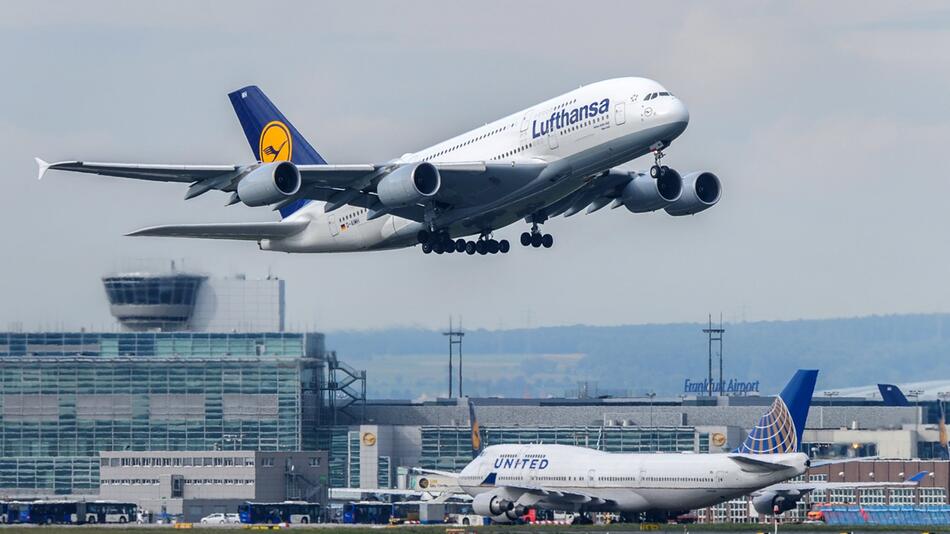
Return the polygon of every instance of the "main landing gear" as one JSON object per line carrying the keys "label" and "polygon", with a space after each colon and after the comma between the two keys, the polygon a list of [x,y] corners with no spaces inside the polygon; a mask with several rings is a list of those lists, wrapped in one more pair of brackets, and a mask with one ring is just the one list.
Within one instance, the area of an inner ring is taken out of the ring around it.
{"label": "main landing gear", "polygon": [[531,246],[535,248],[543,247],[546,248],[551,248],[554,242],[552,234],[542,234],[537,223],[533,223],[531,231],[522,233],[519,239],[523,247]]}
{"label": "main landing gear", "polygon": [[426,254],[465,253],[469,255],[479,254],[480,255],[502,253],[508,253],[510,249],[510,243],[506,240],[496,240],[491,238],[489,233],[484,233],[475,241],[469,241],[460,238],[453,240],[446,232],[431,232],[424,230],[419,232],[417,237],[422,246],[422,251]]}

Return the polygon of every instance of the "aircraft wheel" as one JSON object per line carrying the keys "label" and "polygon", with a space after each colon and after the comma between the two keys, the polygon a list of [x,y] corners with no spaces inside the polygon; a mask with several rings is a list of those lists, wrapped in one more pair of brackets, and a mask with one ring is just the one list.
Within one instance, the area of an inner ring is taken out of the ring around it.
{"label": "aircraft wheel", "polygon": [[476,243],[473,241],[467,241],[465,245],[465,251],[468,255],[472,255],[476,253]]}
{"label": "aircraft wheel", "polygon": [[509,252],[510,248],[510,243],[506,240],[503,240],[499,241],[499,251],[504,254]]}
{"label": "aircraft wheel", "polygon": [[460,253],[465,252],[466,248],[466,241],[463,239],[457,239],[454,244],[455,250],[456,252]]}
{"label": "aircraft wheel", "polygon": [[494,254],[498,253],[499,251],[499,243],[495,240],[492,239],[487,242],[487,249],[489,253]]}
{"label": "aircraft wheel", "polygon": [[436,243],[432,245],[432,251],[437,254],[443,254],[444,252],[443,244],[440,242],[436,242]]}
{"label": "aircraft wheel", "polygon": [[544,248],[550,248],[552,247],[554,242],[553,237],[551,234],[544,234],[542,237],[542,244]]}
{"label": "aircraft wheel", "polygon": [[447,239],[442,243],[442,247],[446,254],[447,253],[451,253],[455,252],[455,243],[451,239]]}
{"label": "aircraft wheel", "polygon": [[427,243],[423,243],[421,246],[424,254],[430,254],[432,251],[432,247],[431,245]]}
{"label": "aircraft wheel", "polygon": [[538,248],[542,246],[543,239],[542,234],[538,233],[537,234],[533,234],[531,237],[531,246],[535,248]]}
{"label": "aircraft wheel", "polygon": [[487,246],[485,242],[486,241],[478,241],[476,244],[476,252],[481,255],[482,255],[486,254],[487,250]]}
{"label": "aircraft wheel", "polygon": [[420,230],[417,234],[417,239],[419,243],[424,244],[430,242],[431,236],[428,230]]}
{"label": "aircraft wheel", "polygon": [[520,237],[520,241],[522,246],[527,246],[531,245],[532,241],[532,234],[531,234],[527,232],[523,232]]}

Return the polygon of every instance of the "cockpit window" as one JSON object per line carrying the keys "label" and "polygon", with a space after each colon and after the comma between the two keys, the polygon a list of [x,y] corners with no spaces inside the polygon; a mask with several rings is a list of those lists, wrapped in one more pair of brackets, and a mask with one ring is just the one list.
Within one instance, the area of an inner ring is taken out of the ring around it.
{"label": "cockpit window", "polygon": [[670,93],[669,93],[665,91],[664,92],[660,92],[659,91],[658,96],[670,96]]}

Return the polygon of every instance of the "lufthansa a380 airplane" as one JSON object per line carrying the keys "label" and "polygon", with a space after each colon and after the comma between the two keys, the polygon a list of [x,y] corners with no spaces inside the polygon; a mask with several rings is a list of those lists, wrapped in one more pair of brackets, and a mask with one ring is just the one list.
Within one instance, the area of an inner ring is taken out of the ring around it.
{"label": "lufthansa a380 airplane", "polygon": [[[493,232],[523,219],[532,226],[519,239],[524,246],[551,248],[554,237],[541,232],[538,225],[555,216],[622,206],[635,213],[663,210],[674,216],[695,214],[718,203],[721,192],[720,180],[712,172],[695,172],[683,175],[659,163],[665,149],[687,128],[689,116],[684,104],[656,81],[633,77],[608,80],[587,85],[414,153],[409,153],[385,163],[329,164],[255,85],[228,94],[257,162],[244,165],[180,165],[67,161],[52,164],[37,158],[40,178],[50,169],[159,181],[189,183],[186,200],[215,189],[231,193],[229,204],[275,207],[283,218],[280,222],[170,225],[140,229],[128,235],[248,240],[258,242],[261,249],[288,252],[339,252],[390,249],[422,244],[423,252],[505,253],[510,243],[493,239]],[[649,174],[619,170],[614,167],[652,152],[656,161]]]}
{"label": "lufthansa a380 airplane", "polygon": [[[716,454],[680,454],[676,453],[634,454],[609,453],[581,447],[561,445],[497,445],[486,447],[458,476],[459,487],[473,497],[473,511],[501,522],[517,521],[531,507],[584,512],[608,511],[629,515],[644,513],[654,517],[706,507],[761,490],[802,474],[810,464],[808,456],[800,451],[801,439],[817,376],[817,370],[799,370],[735,452]],[[766,497],[773,500],[785,497],[791,488],[781,488]],[[480,444],[479,428],[476,421],[472,428],[473,444]]]}

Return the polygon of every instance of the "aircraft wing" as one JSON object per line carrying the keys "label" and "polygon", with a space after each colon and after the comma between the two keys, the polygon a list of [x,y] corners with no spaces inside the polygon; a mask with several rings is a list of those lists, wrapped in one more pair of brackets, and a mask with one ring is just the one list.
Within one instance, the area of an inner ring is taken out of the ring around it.
{"label": "aircraft wing", "polygon": [[533,506],[541,503],[553,507],[570,505],[587,504],[602,505],[607,503],[608,501],[598,496],[577,491],[565,491],[546,488],[542,486],[512,485],[505,484],[496,486],[517,504],[525,506]]}
{"label": "aircraft wing", "polygon": [[569,217],[587,208],[586,212],[589,214],[602,208],[621,197],[622,191],[631,178],[629,174],[612,172],[605,175],[594,177],[584,186],[570,195],[545,208],[549,216],[554,217],[562,214]]}
{"label": "aircraft wing", "polygon": [[772,492],[778,494],[804,494],[820,490],[843,488],[848,489],[883,487],[916,486],[925,477],[930,473],[927,471],[921,471],[905,481],[901,482],[803,482],[799,483],[793,482],[788,482],[776,484],[764,488],[756,493],[763,493]]}
{"label": "aircraft wing", "polygon": [[287,237],[300,232],[310,223],[306,220],[292,221],[249,223],[186,224],[157,226],[144,228],[125,234],[129,236],[149,236],[242,240],[256,241],[262,239],[273,239]]}
{"label": "aircraft wing", "polygon": [[[481,161],[463,162],[433,163],[439,170],[443,183],[434,200],[450,207],[465,207],[489,203],[510,195],[536,178],[546,165],[542,162],[497,163]],[[184,165],[66,161],[51,163],[35,157],[39,169],[38,178],[42,178],[50,169],[163,182],[191,183],[185,199],[192,198],[211,190],[234,191],[238,181],[259,165]],[[297,195],[288,198],[274,206],[279,208],[302,198],[329,202],[328,210],[347,204],[369,208],[379,205],[374,189],[381,178],[404,163],[395,162],[383,164],[344,164],[296,165],[301,175],[302,186]],[[424,219],[423,209],[401,208],[390,212],[419,222]]]}
{"label": "aircraft wing", "polygon": [[792,466],[780,463],[772,462],[758,458],[756,458],[752,455],[734,454],[729,454],[729,458],[739,464],[743,469],[748,471],[769,472],[787,470],[792,468]]}

